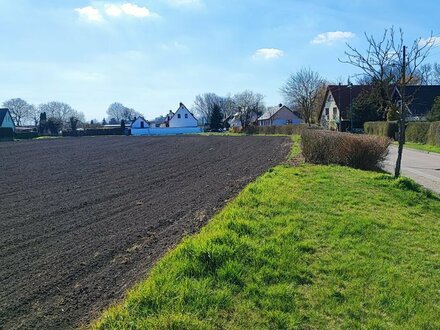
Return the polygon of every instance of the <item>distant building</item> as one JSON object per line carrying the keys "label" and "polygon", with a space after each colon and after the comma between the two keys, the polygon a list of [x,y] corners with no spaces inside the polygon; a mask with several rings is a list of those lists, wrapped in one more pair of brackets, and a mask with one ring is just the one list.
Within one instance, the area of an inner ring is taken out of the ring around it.
{"label": "distant building", "polygon": [[196,127],[198,126],[198,122],[196,118],[194,116],[186,107],[183,103],[180,103],[180,105],[177,111],[171,116],[169,115],[168,125],[168,126],[172,128],[189,127]]}
{"label": "distant building", "polygon": [[267,110],[262,116],[258,118],[258,126],[279,126],[291,124],[300,124],[304,123],[304,121],[299,113],[295,111],[293,111],[285,105],[280,104],[276,107],[272,107]]}
{"label": "distant building", "polygon": [[131,129],[141,129],[148,128],[150,127],[150,123],[141,116],[140,116],[131,123]]}
{"label": "distant building", "polygon": [[0,108],[0,127],[5,128],[12,128],[12,129],[15,133],[15,124],[11,116],[10,112],[8,108]]}
{"label": "distant building", "polygon": [[368,85],[328,85],[324,101],[320,113],[319,120],[322,127],[333,130],[346,131],[350,128],[350,108],[355,98],[365,91],[371,91],[372,87]]}
{"label": "distant building", "polygon": [[[431,111],[436,97],[440,96],[440,85],[426,85],[422,86],[407,86],[405,89],[407,109],[407,120],[412,121],[425,120],[427,113]],[[392,97],[395,102],[400,103],[401,95],[399,90],[396,86],[393,91]]]}

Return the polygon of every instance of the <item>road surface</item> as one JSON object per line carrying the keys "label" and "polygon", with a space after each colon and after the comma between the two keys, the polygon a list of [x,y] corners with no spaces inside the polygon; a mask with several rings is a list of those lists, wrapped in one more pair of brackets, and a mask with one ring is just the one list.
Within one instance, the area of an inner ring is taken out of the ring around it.
{"label": "road surface", "polygon": [[[402,174],[413,179],[418,183],[435,192],[440,194],[440,154],[428,153],[405,148],[403,152],[402,163]],[[394,169],[397,157],[398,149],[396,146],[390,146],[390,151],[386,161],[384,163],[384,169],[390,173],[394,173]]]}

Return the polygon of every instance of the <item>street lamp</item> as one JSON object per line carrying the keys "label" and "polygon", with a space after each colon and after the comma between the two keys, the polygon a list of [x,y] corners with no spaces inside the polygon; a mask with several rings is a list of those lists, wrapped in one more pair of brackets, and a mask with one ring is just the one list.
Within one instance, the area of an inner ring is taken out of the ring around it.
{"label": "street lamp", "polygon": [[349,105],[350,117],[350,122],[351,120],[350,126],[350,130],[352,134],[353,132],[353,120],[352,103],[352,89],[353,85],[350,81],[348,84],[349,89],[350,101]]}

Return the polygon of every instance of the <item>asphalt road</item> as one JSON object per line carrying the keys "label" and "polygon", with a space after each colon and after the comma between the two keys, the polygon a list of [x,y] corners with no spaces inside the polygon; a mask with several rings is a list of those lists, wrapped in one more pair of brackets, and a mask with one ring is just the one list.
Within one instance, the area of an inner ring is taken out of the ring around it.
{"label": "asphalt road", "polygon": [[[428,153],[405,148],[403,152],[402,163],[402,173],[403,175],[411,178],[420,184],[433,191],[440,194],[440,154]],[[391,146],[389,154],[386,161],[384,163],[384,169],[390,173],[394,173],[394,167],[396,162],[398,150],[397,146]]]}

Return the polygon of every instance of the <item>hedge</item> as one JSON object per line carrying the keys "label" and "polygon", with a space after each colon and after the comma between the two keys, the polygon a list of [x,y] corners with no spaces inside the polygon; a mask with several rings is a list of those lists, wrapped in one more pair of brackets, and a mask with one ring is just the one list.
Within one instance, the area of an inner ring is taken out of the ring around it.
{"label": "hedge", "polygon": [[436,121],[438,122],[431,122],[427,135],[427,144],[435,145],[440,146],[440,121]]}
{"label": "hedge", "polygon": [[405,140],[409,142],[413,142],[417,143],[426,144],[427,142],[428,136],[428,132],[430,127],[430,123],[428,122],[410,122],[409,124],[408,122],[405,132]]}
{"label": "hedge", "polygon": [[0,127],[0,141],[9,141],[13,140],[14,133],[12,128]]}
{"label": "hedge", "polygon": [[63,137],[70,136],[92,136],[113,135],[124,135],[124,129],[120,128],[114,128],[110,129],[90,129],[74,131],[63,131],[62,134]]}
{"label": "hedge", "polygon": [[375,136],[359,135],[321,130],[304,130],[301,135],[301,141],[302,153],[306,162],[317,164],[334,164],[352,167],[357,169],[372,170],[380,169],[380,165],[385,159],[388,153],[388,148],[391,142],[390,138]]}
{"label": "hedge", "polygon": [[394,139],[398,130],[398,126],[397,122],[393,121],[383,121],[379,122],[365,122],[364,125],[364,131],[366,134],[375,135],[386,137]]}
{"label": "hedge", "polygon": [[248,127],[245,131],[246,134],[263,134],[270,135],[274,134],[293,135],[301,134],[303,130],[308,128],[308,125],[304,124],[298,124],[294,125],[272,126],[255,126],[253,125]]}
{"label": "hedge", "polygon": [[17,131],[14,135],[14,138],[17,139],[33,139],[38,137],[40,135],[36,132],[21,132],[17,133]]}

